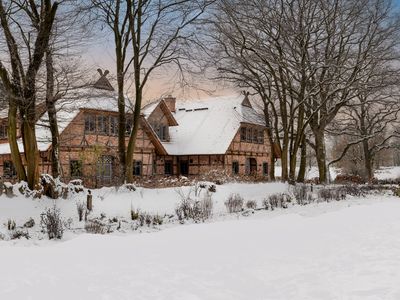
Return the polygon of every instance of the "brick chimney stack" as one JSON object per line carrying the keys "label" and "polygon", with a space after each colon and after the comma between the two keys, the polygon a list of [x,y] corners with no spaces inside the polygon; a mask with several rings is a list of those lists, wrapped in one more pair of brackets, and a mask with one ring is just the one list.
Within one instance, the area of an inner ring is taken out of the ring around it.
{"label": "brick chimney stack", "polygon": [[167,106],[171,112],[176,112],[176,98],[174,97],[171,96],[173,95],[169,95],[163,99]]}

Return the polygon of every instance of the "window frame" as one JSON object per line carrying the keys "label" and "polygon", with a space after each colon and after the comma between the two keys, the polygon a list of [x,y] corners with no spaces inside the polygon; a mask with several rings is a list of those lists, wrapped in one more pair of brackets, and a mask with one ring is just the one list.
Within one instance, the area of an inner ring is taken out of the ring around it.
{"label": "window frame", "polygon": [[[74,159],[69,161],[70,173],[70,177],[73,178],[82,178],[83,176],[83,164],[82,160],[74,160]],[[73,166],[73,164],[74,164],[76,165]],[[74,167],[74,170],[73,168]]]}
{"label": "window frame", "polygon": [[8,134],[7,129],[8,128],[7,124],[2,123],[1,125],[0,123],[0,139],[6,139],[8,138]]}
{"label": "window frame", "polygon": [[3,163],[3,177],[6,179],[13,179],[17,177],[17,174],[15,166],[12,160],[4,160]]}
{"label": "window frame", "polygon": [[268,162],[263,162],[262,166],[263,176],[268,176],[269,169],[269,165]]}
{"label": "window frame", "polygon": [[84,119],[84,132],[87,134],[95,134],[97,130],[97,120],[96,115],[92,114],[85,114]]}
{"label": "window frame", "polygon": [[118,134],[118,127],[119,129],[118,118],[115,116],[110,116],[109,121],[109,135],[112,136],[117,136]]}
{"label": "window frame", "polygon": [[[142,176],[143,174],[143,164],[141,160],[135,160],[133,166],[133,175],[136,176]],[[139,171],[139,172],[136,171],[140,170]]]}
{"label": "window frame", "polygon": [[109,116],[101,115],[97,115],[96,121],[97,123],[97,133],[101,135],[109,135]]}
{"label": "window frame", "polygon": [[[169,176],[173,176],[173,161],[171,160],[166,160],[164,163],[164,175]],[[171,167],[168,168],[170,168],[170,172],[167,172],[167,165]]]}
{"label": "window frame", "polygon": [[232,174],[234,175],[238,175],[240,171],[240,166],[239,161],[236,161],[236,160],[232,162]]}

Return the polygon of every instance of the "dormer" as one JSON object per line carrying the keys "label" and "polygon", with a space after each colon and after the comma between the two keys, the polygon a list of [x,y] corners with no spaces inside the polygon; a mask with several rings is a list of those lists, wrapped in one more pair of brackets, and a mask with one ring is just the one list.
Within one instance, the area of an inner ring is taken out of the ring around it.
{"label": "dormer", "polygon": [[166,142],[170,141],[170,137],[169,128],[171,126],[177,126],[178,124],[173,114],[176,110],[176,98],[171,96],[167,96],[169,97],[164,98],[156,104],[151,104],[150,107],[154,107],[148,114],[147,119],[152,128],[157,135],[161,141]]}

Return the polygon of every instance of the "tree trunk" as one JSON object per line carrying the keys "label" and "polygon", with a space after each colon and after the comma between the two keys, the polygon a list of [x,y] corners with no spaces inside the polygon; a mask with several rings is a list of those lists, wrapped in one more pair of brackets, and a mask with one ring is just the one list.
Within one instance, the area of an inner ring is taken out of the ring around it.
{"label": "tree trunk", "polygon": [[141,93],[140,93],[136,95],[135,111],[134,109],[133,127],[130,136],[127,149],[126,162],[126,176],[127,182],[132,183],[133,179],[133,171],[134,153],[137,135],[139,129],[140,121],[140,109],[141,105],[142,97]]}
{"label": "tree trunk", "polygon": [[126,115],[125,108],[124,85],[124,78],[122,69],[123,65],[117,67],[118,95],[118,143],[119,165],[119,183],[122,184],[124,183],[127,172],[126,163],[126,146],[125,142],[126,132]]}
{"label": "tree trunk", "polygon": [[8,130],[7,128],[8,139],[10,147],[12,160],[16,170],[19,181],[27,181],[26,171],[23,164],[20,151],[18,147],[17,138],[17,107],[14,101],[16,101],[11,99],[9,100],[8,123]]}
{"label": "tree trunk", "polygon": [[36,137],[35,130],[35,122],[29,122],[28,120],[24,120],[22,126],[22,137],[24,145],[25,155],[26,160],[27,164],[27,179],[28,187],[32,190],[36,189],[38,185],[39,181],[39,154]]}
{"label": "tree trunk", "polygon": [[371,153],[370,154],[369,144],[367,140],[364,140],[362,144],[363,148],[364,164],[364,178],[368,183],[372,183],[374,177],[373,170],[373,165],[372,158],[373,160]]}
{"label": "tree trunk", "polygon": [[283,181],[287,181],[288,179],[288,142],[287,138],[284,138],[283,140],[283,144],[281,156],[281,169],[282,167],[281,180]]}
{"label": "tree trunk", "polygon": [[305,180],[305,176],[307,161],[307,145],[305,137],[303,136],[302,142],[301,151],[300,165],[297,178],[297,182],[304,182]]}
{"label": "tree trunk", "polygon": [[297,157],[297,150],[292,149],[292,152],[290,153],[289,170],[289,180],[293,182],[294,180],[295,182],[296,175]]}
{"label": "tree trunk", "polygon": [[327,183],[327,173],[326,160],[325,139],[324,141],[325,134],[323,129],[315,132],[314,133],[315,138],[316,156],[319,174],[319,181],[322,185],[323,184]]}
{"label": "tree trunk", "polygon": [[49,124],[51,135],[51,143],[52,147],[51,156],[51,167],[53,179],[59,177],[61,173],[61,169],[59,157],[59,134],[55,103],[56,101],[54,93],[54,76],[53,61],[52,54],[50,48],[46,52],[46,70],[47,74],[46,89],[46,107],[48,115],[49,120]]}

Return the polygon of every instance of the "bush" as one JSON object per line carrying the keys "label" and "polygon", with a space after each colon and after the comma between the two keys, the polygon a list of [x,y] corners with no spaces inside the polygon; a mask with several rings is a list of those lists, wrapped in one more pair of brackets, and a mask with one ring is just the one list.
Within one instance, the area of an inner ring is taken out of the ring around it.
{"label": "bush", "polygon": [[182,193],[180,193],[181,201],[176,208],[175,211],[177,217],[181,222],[185,219],[192,219],[197,222],[198,221],[204,221],[211,217],[212,213],[213,207],[212,197],[210,192],[206,192],[200,200],[191,200],[190,195],[185,195]]}
{"label": "bush", "polygon": [[27,228],[31,228],[35,226],[35,222],[33,218],[31,218],[26,222],[24,223],[23,227]]}
{"label": "bush", "polygon": [[274,210],[276,208],[287,208],[289,203],[291,202],[291,198],[288,194],[284,193],[276,193],[278,194],[273,194],[269,196],[267,200],[267,204],[263,203],[265,208],[266,204],[272,210]]}
{"label": "bush", "polygon": [[229,213],[236,213],[242,211],[244,202],[244,199],[238,194],[231,194],[228,199],[229,200],[225,201],[225,205]]}
{"label": "bush", "polygon": [[346,184],[350,183],[357,184],[364,184],[365,182],[365,181],[362,177],[358,175],[344,174],[338,174],[335,179],[334,182],[334,183],[339,184]]}
{"label": "bush", "polygon": [[256,209],[257,207],[257,202],[253,200],[250,200],[246,202],[246,208],[251,209]]}
{"label": "bush", "polygon": [[52,208],[48,208],[46,211],[41,214],[41,219],[40,223],[42,227],[42,230],[48,234],[49,239],[61,239],[63,235],[64,229],[63,222],[61,218],[61,214],[59,209],[54,205]]}
{"label": "bush", "polygon": [[84,202],[76,202],[76,205],[78,214],[79,222],[83,221],[84,217],[86,214],[87,210],[86,206]]}
{"label": "bush", "polygon": [[203,220],[208,219],[211,217],[213,209],[213,203],[211,194],[208,192],[207,192],[200,201],[200,205],[201,217]]}
{"label": "bush", "polygon": [[16,226],[16,222],[14,220],[10,219],[9,219],[7,223],[7,226],[8,230],[15,230]]}
{"label": "bush", "polygon": [[152,222],[154,226],[155,225],[162,225],[163,223],[163,219],[162,217],[158,215],[154,215],[153,218]]}
{"label": "bush", "polygon": [[30,236],[28,232],[27,231],[15,230],[17,231],[13,231],[10,237],[12,239],[19,239],[23,237],[27,239],[30,239]]}
{"label": "bush", "polygon": [[311,186],[310,189],[307,185],[303,184],[297,184],[291,188],[291,191],[296,200],[299,205],[304,205],[309,203],[313,201],[313,197],[311,189]]}
{"label": "bush", "polygon": [[264,208],[264,209],[268,210],[270,209],[269,200],[270,199],[267,198],[263,199],[262,204],[262,205]]}
{"label": "bush", "polygon": [[343,200],[346,198],[346,189],[345,189],[342,187],[330,188],[326,187],[322,187],[318,192],[318,198],[327,202],[334,200],[338,201]]}
{"label": "bush", "polygon": [[140,211],[139,209],[135,210],[134,208],[131,208],[131,220],[138,220],[140,215]]}
{"label": "bush", "polygon": [[109,232],[109,227],[105,224],[100,221],[101,220],[94,219],[92,220],[90,220],[85,223],[85,228],[86,232],[94,234],[104,234],[108,232]]}

